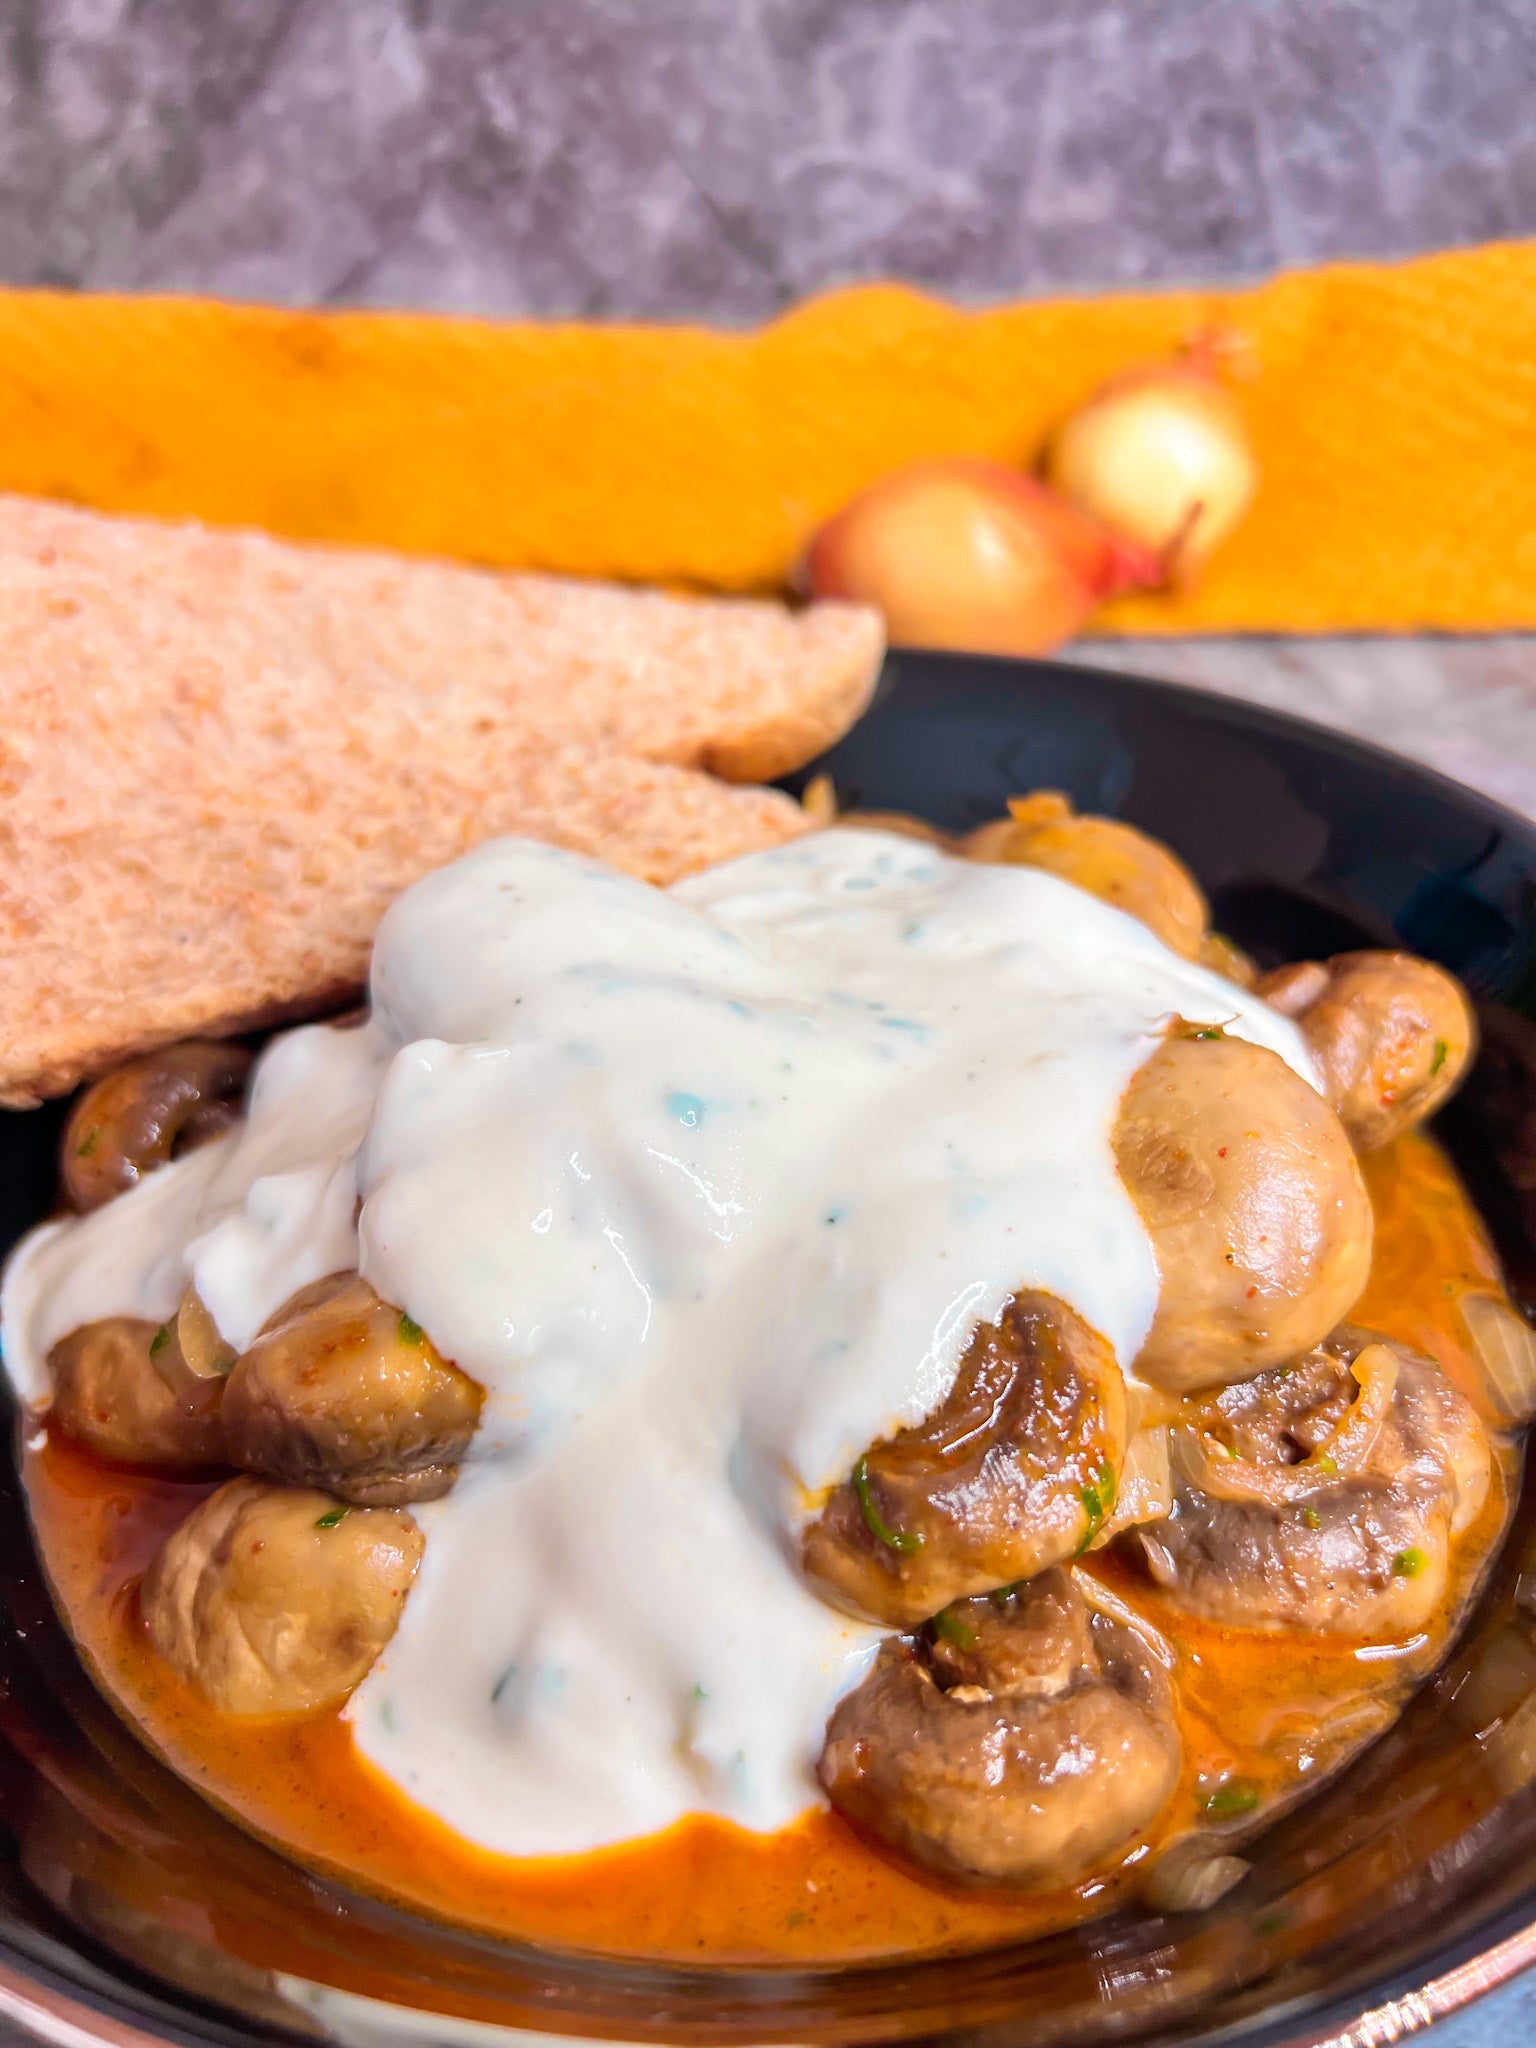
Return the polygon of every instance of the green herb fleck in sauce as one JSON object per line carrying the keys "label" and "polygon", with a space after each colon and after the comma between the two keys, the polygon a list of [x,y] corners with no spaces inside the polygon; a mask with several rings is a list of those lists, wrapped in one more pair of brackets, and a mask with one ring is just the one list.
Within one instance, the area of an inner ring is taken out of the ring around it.
{"label": "green herb fleck in sauce", "polygon": [[934,1616],[932,1625],[935,1633],[962,1651],[968,1651],[975,1647],[977,1639],[975,1631],[952,1606],[943,1610]]}
{"label": "green herb fleck in sauce", "polygon": [[1418,1577],[1426,1568],[1428,1560],[1424,1552],[1416,1547],[1410,1547],[1397,1554],[1393,1562],[1393,1572],[1395,1576],[1410,1579]]}
{"label": "green herb fleck in sauce", "polygon": [[149,1354],[151,1358],[156,1357],[171,1342],[171,1331],[169,1323],[160,1325],[149,1342]]}
{"label": "green herb fleck in sauce", "polygon": [[398,1320],[397,1333],[399,1341],[409,1346],[420,1347],[424,1341],[424,1332],[422,1326],[402,1310]]}
{"label": "green herb fleck in sauce", "polygon": [[852,1483],[866,1525],[879,1542],[903,1555],[913,1554],[922,1547],[923,1539],[921,1533],[898,1531],[886,1523],[873,1497],[867,1472],[867,1454],[863,1454],[853,1468]]}
{"label": "green herb fleck in sauce", "polygon": [[93,1127],[86,1135],[77,1148],[77,1156],[81,1158],[89,1158],[93,1156],[98,1148],[101,1134],[99,1127]]}
{"label": "green herb fleck in sauce", "polygon": [[1444,1064],[1448,1055],[1448,1044],[1444,1039],[1436,1038],[1434,1042],[1432,1063],[1430,1069],[1430,1074],[1432,1078],[1438,1075]]}
{"label": "green herb fleck in sauce", "polygon": [[318,1517],[314,1525],[317,1529],[324,1530],[335,1528],[347,1517],[351,1510],[347,1505],[337,1505]]}
{"label": "green herb fleck in sauce", "polygon": [[1260,1803],[1260,1789],[1250,1780],[1234,1776],[1217,1787],[1205,1800],[1205,1811],[1214,1818],[1222,1819],[1235,1817],[1254,1811]]}
{"label": "green herb fleck in sauce", "polygon": [[1112,1467],[1106,1461],[1101,1464],[1094,1481],[1080,1489],[1080,1497],[1087,1516],[1087,1523],[1082,1537],[1073,1555],[1078,1556],[1084,1554],[1114,1505],[1117,1490],[1116,1477]]}

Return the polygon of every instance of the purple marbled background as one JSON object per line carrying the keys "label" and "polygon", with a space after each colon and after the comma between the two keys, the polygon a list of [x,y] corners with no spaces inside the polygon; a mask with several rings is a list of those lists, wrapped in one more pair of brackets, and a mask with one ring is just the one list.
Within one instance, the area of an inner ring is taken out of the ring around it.
{"label": "purple marbled background", "polygon": [[1536,10],[1528,0],[728,0],[7,0],[0,8],[0,277],[98,287],[189,289],[286,302],[397,304],[490,312],[758,320],[803,293],[849,278],[894,273],[968,299],[1112,282],[1248,276],[1329,256],[1391,255],[1536,228]]}

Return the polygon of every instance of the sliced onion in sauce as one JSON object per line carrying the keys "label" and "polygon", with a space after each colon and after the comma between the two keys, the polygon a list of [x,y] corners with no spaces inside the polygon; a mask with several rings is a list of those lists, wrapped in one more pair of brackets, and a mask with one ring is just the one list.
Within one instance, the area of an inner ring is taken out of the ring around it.
{"label": "sliced onion in sauce", "polygon": [[1163,1518],[1170,1512],[1173,1499],[1168,1427],[1156,1425],[1137,1429],[1130,1440],[1121,1469],[1114,1507],[1089,1544],[1090,1551],[1102,1548],[1124,1529]]}
{"label": "sliced onion in sauce", "polygon": [[1167,1638],[1137,1609],[1098,1580],[1091,1571],[1073,1567],[1071,1574],[1080,1594],[1091,1609],[1118,1623],[1137,1636],[1153,1657],[1170,1672],[1178,1667],[1178,1654]]}
{"label": "sliced onion in sauce", "polygon": [[1510,1425],[1523,1424],[1536,1418],[1536,1334],[1515,1308],[1495,1295],[1472,1293],[1461,1298],[1460,1311],[1481,1368],[1489,1403],[1497,1419]]}
{"label": "sliced onion in sauce", "polygon": [[839,804],[831,775],[823,773],[811,778],[803,790],[800,801],[803,812],[817,827],[826,827],[836,823],[839,816]]}
{"label": "sliced onion in sauce", "polygon": [[1147,1904],[1158,1910],[1170,1912],[1199,1912],[1216,1904],[1246,1876],[1251,1866],[1244,1859],[1228,1854],[1214,1854],[1197,1840],[1178,1845],[1161,1858],[1142,1885],[1142,1895]]}
{"label": "sliced onion in sauce", "polygon": [[192,1373],[201,1378],[217,1378],[226,1376],[235,1362],[236,1352],[223,1338],[211,1314],[193,1286],[189,1285],[184,1293],[176,1316],[176,1335],[183,1359]]}
{"label": "sliced onion in sauce", "polygon": [[1174,1453],[1183,1476],[1192,1485],[1216,1499],[1276,1507],[1289,1505],[1360,1470],[1369,1458],[1391,1405],[1399,1366],[1396,1354],[1386,1344],[1374,1343],[1364,1346],[1350,1367],[1361,1390],[1338,1428],[1303,1461],[1294,1465],[1268,1464],[1232,1456],[1209,1433],[1187,1426],[1173,1432]]}

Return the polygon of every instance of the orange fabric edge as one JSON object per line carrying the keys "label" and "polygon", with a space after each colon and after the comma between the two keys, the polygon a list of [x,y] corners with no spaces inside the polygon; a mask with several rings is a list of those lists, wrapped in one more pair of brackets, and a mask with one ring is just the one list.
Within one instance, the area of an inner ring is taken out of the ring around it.
{"label": "orange fabric edge", "polygon": [[1107,376],[1214,326],[1243,338],[1249,375],[1237,385],[1264,477],[1252,513],[1190,592],[1122,599],[1100,615],[1098,629],[1142,633],[1536,627],[1536,243],[1518,241],[1389,264],[1339,264],[1245,288],[1077,297],[965,311],[897,285],[854,286],[809,302],[759,331],[508,323],[404,313],[290,311],[189,299],[17,291],[0,294],[0,488],[118,511],[254,525],[297,538],[377,544],[483,562],[740,592],[778,586],[816,523],[874,477],[917,456],[965,451],[1028,464],[1056,420]]}

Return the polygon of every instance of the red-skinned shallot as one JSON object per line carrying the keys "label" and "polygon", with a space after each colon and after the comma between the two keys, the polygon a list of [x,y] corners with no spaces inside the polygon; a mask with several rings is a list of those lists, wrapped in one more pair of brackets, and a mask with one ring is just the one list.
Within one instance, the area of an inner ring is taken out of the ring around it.
{"label": "red-skinned shallot", "polygon": [[1121,590],[1159,581],[1160,565],[1147,550],[1119,539],[1042,485],[999,464],[965,458],[923,461],[878,480],[815,534],[804,562],[804,580],[813,594],[866,601],[883,610],[893,643],[1011,654],[1046,654],[1074,634],[1099,602]]}

